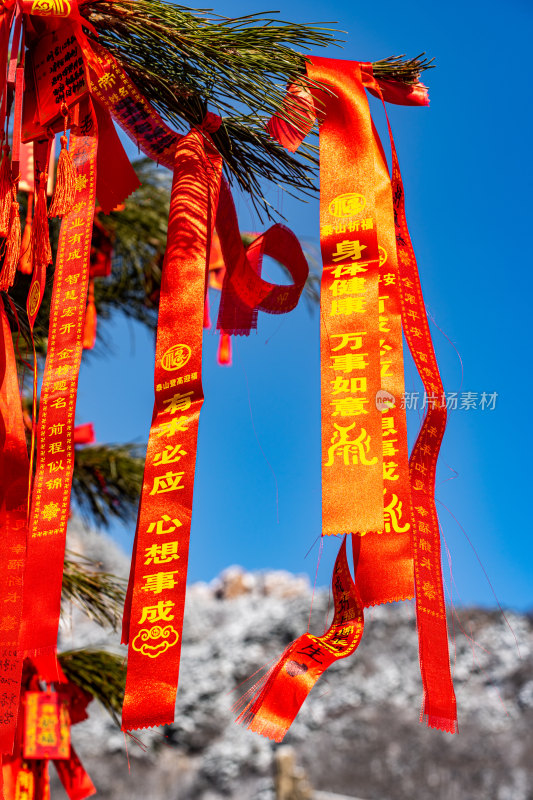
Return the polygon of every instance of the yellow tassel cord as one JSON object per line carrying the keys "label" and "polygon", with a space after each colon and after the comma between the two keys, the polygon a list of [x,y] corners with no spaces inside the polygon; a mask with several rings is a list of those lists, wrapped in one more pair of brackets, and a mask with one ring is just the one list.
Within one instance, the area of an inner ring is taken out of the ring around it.
{"label": "yellow tassel cord", "polygon": [[11,164],[9,157],[10,145],[3,145],[3,158],[0,167],[0,236],[7,237],[9,230],[9,226],[11,211],[12,183]]}
{"label": "yellow tassel cord", "polygon": [[0,291],[6,291],[13,285],[21,250],[21,229],[19,204],[17,200],[17,192],[15,183],[12,187],[12,201],[10,207],[9,228],[5,246],[5,252],[4,261],[0,275]]}
{"label": "yellow tassel cord", "polygon": [[76,188],[76,169],[71,156],[67,148],[67,138],[64,134],[61,138],[61,150],[58,161],[56,182],[51,206],[49,212],[49,217],[62,217],[69,213],[74,203]]}

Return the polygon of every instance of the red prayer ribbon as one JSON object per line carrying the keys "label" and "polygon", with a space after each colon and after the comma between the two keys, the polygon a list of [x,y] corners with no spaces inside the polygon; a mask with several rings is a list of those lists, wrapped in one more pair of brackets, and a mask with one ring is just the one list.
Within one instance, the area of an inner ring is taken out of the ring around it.
{"label": "red prayer ribbon", "polygon": [[109,52],[99,44],[93,41],[91,45],[102,64],[103,72],[99,75],[94,68],[93,64],[89,64],[90,88],[97,100],[105,106],[117,122],[148,157],[172,170],[174,169],[176,147],[181,136],[167,126],[158,113],[142,94]]}
{"label": "red prayer ribbon", "polygon": [[322,476],[322,535],[377,532],[383,530],[383,487],[384,477],[381,412],[374,401],[380,389],[379,254],[375,210],[374,175],[374,150],[369,108],[357,62],[342,62],[313,57],[308,67],[309,78],[316,84],[325,85],[327,90],[313,89],[315,106],[320,118],[320,215],[323,268],[321,292]]}
{"label": "red prayer ribbon", "polygon": [[101,209],[104,214],[108,214],[115,209],[140,186],[140,181],[123,148],[108,110],[95,100],[94,105],[99,133],[97,163],[97,170],[96,195]]}
{"label": "red prayer ribbon", "polygon": [[[259,309],[274,314],[287,313],[296,306],[308,276],[308,265],[299,242],[293,233],[283,225],[276,224],[259,236],[245,248],[239,232],[237,216],[230,189],[226,181],[222,179],[216,222],[216,227],[226,268],[224,276],[217,328],[231,335],[248,335],[251,329],[257,327],[257,313]],[[261,278],[262,259],[266,255],[275,259],[287,268],[293,280],[293,284],[289,286],[273,284]]]}
{"label": "red prayer ribbon", "polygon": [[411,598],[414,593],[413,563],[411,537],[411,497],[408,454],[406,414],[402,409],[400,400],[404,395],[404,372],[399,270],[396,246],[391,184],[388,169],[377,132],[374,127],[374,151],[376,218],[380,256],[379,306],[380,356],[380,407],[382,431],[384,512],[382,532],[370,532],[361,537],[356,551],[355,580],[365,606]]}
{"label": "red prayer ribbon", "polygon": [[122,720],[124,731],[173,722],[179,670],[199,415],[203,400],[201,373],[203,318],[208,256],[218,194],[222,160],[211,144],[206,131],[193,130],[181,139],[176,150],[167,246],[162,276],[154,378],[155,404],[148,445],[141,501],[123,629],[123,639],[129,643],[127,678]]}
{"label": "red prayer ribbon", "polygon": [[23,604],[23,586],[28,528],[27,517],[28,458],[20,395],[11,332],[4,309],[0,302],[0,539],[0,601],[2,612],[2,627],[0,633],[0,691],[2,698],[0,714],[0,753],[11,753],[17,720],[23,655],[19,647],[19,633]]}
{"label": "red prayer ribbon", "polygon": [[97,791],[90,777],[83,766],[75,750],[71,744],[70,753],[70,757],[67,761],[55,760],[54,765],[63,786],[70,800],[83,800],[97,793]]}
{"label": "red prayer ribbon", "polygon": [[[38,458],[32,496],[28,550],[27,589],[25,593],[22,644],[28,654],[40,657],[39,665],[43,679],[57,680],[56,645],[60,606],[66,527],[69,515],[71,482],[74,464],[74,445],[73,434],[78,375],[80,366],[89,270],[90,248],[95,199],[97,135],[96,119],[89,105],[85,105],[83,120],[85,133],[74,129],[71,134],[71,152],[78,176],[76,201],[71,212],[63,218],[59,241],[51,308],[47,358],[41,394],[38,427]],[[43,573],[43,563],[48,566]]]}
{"label": "red prayer ribbon", "polygon": [[[320,638],[307,633],[290,644],[276,664],[254,688],[255,693],[251,700],[247,701],[248,692],[244,697],[245,706],[236,720],[252,730],[278,742],[281,741],[315,683],[331,664],[355,651],[363,635],[364,623],[363,607],[349,570],[346,555],[346,538],[344,538],[333,570],[332,587],[335,611],[331,626]],[[243,707],[242,701],[236,705]]]}
{"label": "red prayer ribbon", "polygon": [[420,662],[424,693],[424,701],[421,717],[429,726],[453,733],[458,731],[456,700],[451,677],[445,603],[442,577],[440,532],[434,497],[437,460],[446,425],[447,412],[445,403],[440,402],[444,392],[433,346],[415,256],[406,221],[404,191],[397,154],[385,105],[388,86],[382,92],[381,83],[373,77],[371,65],[365,65],[365,84],[383,101],[389,133],[392,156],[392,187],[396,236],[400,273],[400,289],[403,327],[406,339],[429,400],[425,417],[410,457],[413,520],[412,533]]}
{"label": "red prayer ribbon", "polygon": [[[368,131],[361,125],[355,130],[345,128],[355,120],[348,110],[361,94],[359,82],[384,101],[409,105],[428,105],[427,90],[421,83],[409,88],[394,81],[375,80],[370,64],[313,59],[308,76],[333,87],[335,97],[319,95],[314,107],[327,113],[321,125],[321,173],[327,175],[325,187],[321,179],[321,209],[330,198],[329,174],[333,164],[341,172],[353,176],[353,165],[346,157],[346,137],[354,137],[358,143],[364,135],[363,165],[376,188],[376,212],[380,245],[387,251],[392,276],[385,294],[386,262],[382,260],[379,315],[379,331],[388,336],[380,338],[381,379],[392,377],[392,383],[383,383],[382,388],[397,401],[403,385],[400,377],[401,343],[398,327],[399,312],[407,341],[430,400],[427,413],[409,461],[409,481],[412,497],[410,505],[405,472],[405,424],[394,411],[396,403],[382,414],[385,501],[382,531],[354,540],[354,567],[365,605],[410,595],[413,557],[422,680],[424,687],[423,715],[429,725],[452,733],[457,731],[456,703],[450,671],[445,606],[442,582],[439,529],[434,500],[436,462],[446,423],[446,409],[439,403],[443,390],[432,344],[414,255],[406,223],[403,187],[391,130],[389,125],[393,164],[392,186],[377,133],[373,128],[375,163],[372,171],[368,164]],[[294,151],[310,127],[311,114],[305,93],[300,92],[301,118],[297,124],[282,115],[270,121],[269,130],[281,143]],[[325,271],[329,265],[328,239],[331,230],[321,230]],[[335,119],[337,124],[331,149],[322,145]],[[397,476],[397,482],[387,486],[388,454],[396,457],[388,476]],[[335,211],[335,204],[355,202],[346,191],[327,210]],[[351,191],[366,198],[354,179]],[[392,190],[394,230],[392,226],[390,194]],[[389,369],[383,370],[388,357],[393,359]],[[412,555],[405,534],[409,529]],[[324,514],[325,533],[330,516]],[[330,287],[327,277],[323,282],[323,290]],[[387,339],[392,342],[392,350],[386,350]],[[327,391],[323,372],[323,398]],[[391,432],[397,437],[391,448]],[[338,435],[332,444],[342,445]],[[325,509],[329,508],[326,490]]]}
{"label": "red prayer ribbon", "polygon": [[[201,389],[201,345],[210,240],[215,218],[226,265],[224,308],[232,304],[232,317],[227,326],[239,325],[239,332],[248,332],[256,318],[258,308],[271,313],[282,313],[295,307],[308,275],[308,266],[296,236],[279,224],[257,238],[245,252],[229,187],[221,175],[221,160],[204,129],[193,129],[185,139],[175,135],[176,158],[166,258],[161,289],[155,374],[156,403],[149,441],[142,496],[123,620],[123,641],[129,643],[128,675],[123,710],[123,729],[133,729],[172,722],[178,677],[192,502],[198,416],[203,396]],[[270,255],[286,264],[295,282],[290,286],[278,286],[260,278],[262,255]],[[122,124],[139,137],[139,146],[149,154],[153,148],[137,122],[122,118]],[[178,315],[175,306],[177,296],[180,300]],[[208,172],[211,183],[205,183]]]}

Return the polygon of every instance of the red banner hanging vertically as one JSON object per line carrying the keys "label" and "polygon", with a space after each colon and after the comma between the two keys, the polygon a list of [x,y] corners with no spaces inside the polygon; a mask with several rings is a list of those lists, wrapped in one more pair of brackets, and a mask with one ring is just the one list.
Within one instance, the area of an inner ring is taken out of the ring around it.
{"label": "red banner hanging vertically", "polygon": [[[122,722],[125,730],[172,723],[179,670],[199,415],[203,400],[201,370],[204,303],[207,274],[207,261],[220,181],[221,159],[210,144],[206,131],[193,130],[179,142],[176,154],[168,232],[168,243],[162,275],[154,379],[155,405],[148,445],[141,501],[123,637],[129,643],[127,680]],[[179,313],[176,313],[175,299],[179,298]]]}
{"label": "red banner hanging vertically", "polygon": [[373,140],[368,104],[357,64],[313,57],[308,69],[310,80],[326,87],[324,91],[314,90],[315,109],[320,121],[320,215],[322,256],[324,265],[321,290],[322,477],[322,534],[378,532],[383,529],[383,471],[381,411],[376,407],[375,399],[381,387],[379,349],[379,257],[375,205]]}
{"label": "red banner hanging vertically", "polygon": [[23,655],[19,646],[19,634],[23,604],[23,590],[28,531],[27,520],[28,458],[15,359],[11,332],[3,306],[0,305],[0,568],[0,608],[2,612],[2,624],[0,630],[0,689],[2,700],[0,715],[0,754],[11,752],[17,719]]}
{"label": "red banner hanging vertically", "polygon": [[381,388],[375,402],[381,413],[382,434],[384,515],[382,532],[371,532],[360,538],[359,546],[355,548],[355,581],[365,606],[411,598],[414,593],[413,565],[411,537],[411,497],[409,472],[406,415],[401,406],[404,393],[404,372],[399,272],[395,236],[391,183],[385,158],[377,132],[374,127],[374,149],[376,216],[380,257],[379,325],[380,333],[380,370]]}
{"label": "red banner hanging vertically", "polygon": [[58,679],[55,653],[59,618],[66,528],[69,514],[71,485],[74,462],[73,432],[79,368],[81,359],[90,258],[90,248],[95,199],[97,136],[96,120],[91,107],[87,103],[78,129],[72,131],[71,144],[72,157],[77,170],[75,203],[70,213],[63,218],[58,248],[50,317],[47,360],[41,393],[38,427],[38,459],[33,488],[28,549],[27,590],[25,594],[22,645],[27,652],[40,659],[41,674],[50,680]]}
{"label": "red banner hanging vertically", "polygon": [[[326,91],[313,90],[314,112],[319,119],[321,167],[321,239],[324,262],[322,309],[329,309],[329,319],[322,318],[322,364],[323,452],[328,445],[329,423],[323,402],[334,392],[346,397],[369,386],[365,370],[377,371],[362,345],[372,321],[370,316],[360,331],[339,330],[340,344],[356,352],[338,361],[339,369],[361,370],[354,386],[350,374],[329,381],[329,364],[324,354],[333,355],[330,335],[325,334],[340,306],[328,296],[343,292],[352,317],[364,320],[367,268],[362,250],[367,244],[366,230],[376,227],[381,259],[377,329],[380,335],[371,343],[379,355],[378,391],[371,397],[379,411],[381,455],[383,460],[381,520],[370,532],[360,525],[361,509],[374,500],[368,492],[356,494],[343,479],[335,480],[323,468],[323,533],[332,533],[330,520],[340,513],[348,519],[347,528],[358,535],[354,542],[354,566],[357,586],[365,605],[410,597],[415,587],[424,699],[423,715],[429,725],[454,733],[457,729],[456,704],[450,672],[445,607],[440,558],[440,538],[434,499],[436,461],[446,422],[446,410],[439,402],[443,392],[431,340],[414,256],[405,218],[403,189],[392,135],[393,172],[392,184],[377,131],[372,128],[368,109],[362,99],[363,85],[380,98],[409,105],[424,105],[428,103],[426,87],[407,88],[392,81],[375,81],[371,65],[312,58],[307,72],[313,81],[325,85]],[[398,405],[403,392],[401,331],[402,327],[430,401],[428,411],[407,467],[406,420]],[[345,464],[369,462],[372,435],[353,437],[359,430],[355,419],[349,427],[336,424],[326,464],[333,464],[337,450]],[[309,91],[298,103],[303,110],[300,128],[280,117],[268,124],[271,134],[293,151],[309,130],[312,116]],[[346,276],[335,274],[336,262],[344,262],[344,252],[353,254],[353,271],[341,285],[331,280],[331,270],[337,282]],[[357,406],[354,398],[344,407],[369,424],[370,413],[362,397]],[[361,191],[362,177],[368,179],[376,212],[363,223],[369,190]],[[348,138],[358,143],[358,169],[346,158]],[[333,198],[337,170],[347,177],[344,192]],[[354,127],[353,104],[358,102],[365,122]],[[324,216],[337,213],[346,217],[337,222]],[[294,90],[288,94],[289,107],[293,102]],[[369,150],[375,154],[371,164]]]}

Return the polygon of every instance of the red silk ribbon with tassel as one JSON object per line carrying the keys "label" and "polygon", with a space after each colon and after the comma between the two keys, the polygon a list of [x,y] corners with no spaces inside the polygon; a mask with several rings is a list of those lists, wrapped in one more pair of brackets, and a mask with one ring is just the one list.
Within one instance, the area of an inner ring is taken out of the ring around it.
{"label": "red silk ribbon with tassel", "polygon": [[26,309],[31,332],[44,295],[46,279],[46,270],[51,261],[51,251],[49,246],[47,214],[47,172],[52,146],[52,139],[42,139],[34,143],[35,206],[34,204],[30,243],[30,253],[32,278],[28,295]]}

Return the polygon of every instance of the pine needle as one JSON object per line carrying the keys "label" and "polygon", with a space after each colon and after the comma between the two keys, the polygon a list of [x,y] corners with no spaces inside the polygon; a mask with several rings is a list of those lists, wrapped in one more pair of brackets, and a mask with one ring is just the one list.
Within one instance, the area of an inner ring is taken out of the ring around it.
{"label": "pine needle", "polygon": [[99,701],[110,715],[116,724],[120,726],[120,717],[125,686],[126,672],[125,660],[123,656],[108,651],[96,649],[82,649],[61,652],[57,657],[66,676],[70,681],[86,691]]}
{"label": "pine needle", "polygon": [[134,520],[141,490],[144,465],[144,448],[138,444],[81,446],[75,450],[75,462],[72,487],[72,495],[78,509],[87,522],[102,528],[109,528],[113,518],[126,523]]}
{"label": "pine needle", "polygon": [[64,566],[62,589],[62,603],[73,602],[98,624],[104,627],[108,626],[116,630],[121,623],[126,587],[126,581],[110,573],[102,571],[99,562],[79,554],[67,551]]}
{"label": "pine needle", "polygon": [[410,85],[416,84],[420,81],[423,72],[427,70],[436,67],[434,63],[435,59],[427,59],[423,51],[419,55],[412,58],[407,58],[404,54],[396,56],[391,56],[373,63],[373,70],[375,77],[394,80]]}

